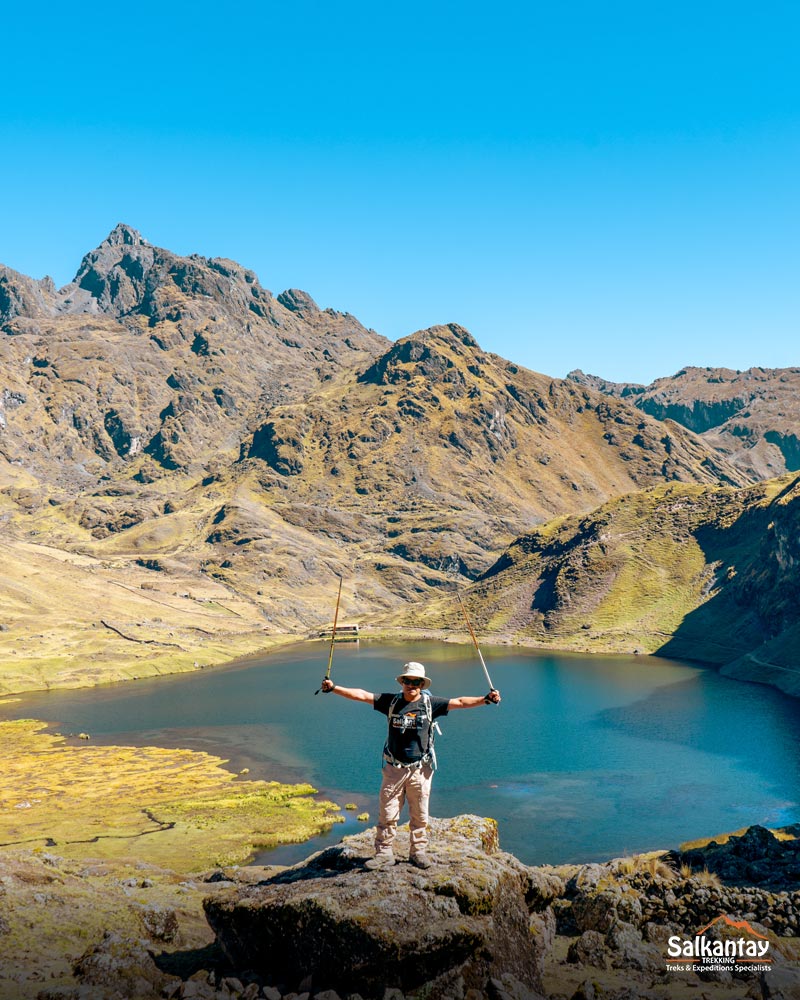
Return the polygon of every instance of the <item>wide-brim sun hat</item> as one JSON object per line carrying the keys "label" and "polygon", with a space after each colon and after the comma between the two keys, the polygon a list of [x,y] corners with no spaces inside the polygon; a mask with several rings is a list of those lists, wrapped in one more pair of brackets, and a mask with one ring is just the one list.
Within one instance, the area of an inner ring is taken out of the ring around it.
{"label": "wide-brim sun hat", "polygon": [[418,662],[412,661],[404,663],[403,672],[396,677],[397,682],[402,684],[402,678],[406,677],[422,679],[423,681],[422,688],[425,689],[431,686],[431,680],[426,675],[424,665]]}

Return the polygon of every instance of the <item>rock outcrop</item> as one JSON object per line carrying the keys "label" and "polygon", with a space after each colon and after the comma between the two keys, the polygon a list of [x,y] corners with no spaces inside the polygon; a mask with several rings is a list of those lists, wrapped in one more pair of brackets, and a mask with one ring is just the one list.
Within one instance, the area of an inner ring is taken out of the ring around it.
{"label": "rock outcrop", "polygon": [[530,998],[540,988],[546,938],[531,931],[531,915],[544,911],[563,887],[559,879],[525,867],[512,856],[499,851],[495,822],[463,815],[455,819],[434,821],[432,827],[436,864],[424,873],[405,863],[377,873],[364,870],[363,863],[372,854],[370,832],[354,837],[259,885],[212,896],[204,906],[218,942],[235,968],[248,968],[290,985],[306,980],[306,988],[336,990],[341,995],[357,992],[366,997],[383,996],[386,987],[429,998],[458,996],[470,989],[485,992],[490,981],[509,977],[526,988]]}
{"label": "rock outcrop", "polygon": [[[739,835],[732,835],[719,842],[712,840],[703,846],[687,850],[677,856],[679,861],[695,870],[707,870],[729,886],[757,886],[757,892],[766,899],[773,893],[794,893],[800,883],[800,840],[796,839],[800,833],[800,824],[782,829],[783,836],[779,838],[770,830],[762,826],[752,826]],[[782,932],[797,932],[800,913],[790,916],[777,910],[770,916],[768,903],[762,915],[771,924],[776,922]]]}
{"label": "rock outcrop", "polygon": [[[369,830],[263,881],[219,890],[203,906],[229,964],[226,974],[257,981],[265,997],[297,996],[300,992],[328,1000],[355,995],[373,1000],[445,998],[456,1000],[551,1000],[665,1000],[701,986],[709,1000],[796,999],[800,994],[800,975],[795,958],[800,893],[789,889],[769,892],[710,874],[705,862],[722,850],[714,843],[696,851],[656,853],[594,864],[528,868],[500,850],[493,821],[470,816],[433,822],[432,868],[422,873],[403,863],[377,873],[363,870],[363,861],[372,854]],[[700,931],[714,942],[741,931],[743,920],[747,931],[770,941],[770,971],[743,966],[731,971],[681,971],[680,975],[666,973],[668,937],[692,937]],[[775,879],[783,879],[780,857],[797,857],[793,829],[785,828],[781,841],[762,828],[752,828],[738,838],[730,837],[726,854],[777,865]]]}
{"label": "rock outcrop", "polygon": [[658,379],[649,386],[626,383],[614,383],[578,370],[569,373],[567,379],[617,398],[628,399],[639,409],[661,420],[672,420],[701,435],[710,446],[718,449],[740,468],[750,470],[761,479],[800,469],[800,368],[769,369],[756,367],[743,371],[720,368],[687,367],[672,376]]}
{"label": "rock outcrop", "polygon": [[[0,997],[4,1000],[281,1000],[649,1000],[702,997],[706,1000],[799,1000],[800,893],[787,862],[797,857],[797,826],[773,832],[759,827],[688,849],[647,854],[598,863],[528,868],[498,849],[494,821],[465,816],[434,822],[433,867],[423,873],[401,862],[387,872],[363,871],[362,862],[372,851],[369,830],[290,869],[229,866],[191,877],[152,867],[113,868],[97,861],[72,865],[50,854],[22,855],[0,868],[3,911],[0,921]],[[744,966],[730,970],[666,970],[669,937],[692,938],[698,933],[713,944],[743,935],[769,941],[769,970]],[[200,911],[200,898],[218,937],[215,943]],[[747,882],[750,864],[760,884]]]}

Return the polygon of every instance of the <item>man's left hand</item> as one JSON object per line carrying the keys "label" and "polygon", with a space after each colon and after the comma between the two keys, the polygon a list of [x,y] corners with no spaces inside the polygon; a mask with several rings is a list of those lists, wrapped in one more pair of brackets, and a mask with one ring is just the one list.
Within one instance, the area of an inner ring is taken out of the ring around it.
{"label": "man's left hand", "polygon": [[489,693],[485,697],[486,702],[489,703],[499,704],[501,700],[500,692],[496,689],[491,689]]}

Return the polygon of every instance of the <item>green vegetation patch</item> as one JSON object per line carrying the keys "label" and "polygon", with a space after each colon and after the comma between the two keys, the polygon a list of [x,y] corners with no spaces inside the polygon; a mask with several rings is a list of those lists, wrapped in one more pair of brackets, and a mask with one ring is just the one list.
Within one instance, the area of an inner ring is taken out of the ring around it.
{"label": "green vegetation patch", "polygon": [[315,791],[310,785],[285,785],[277,782],[243,781],[223,767],[224,761],[204,753],[186,750],[68,744],[64,738],[43,732],[45,724],[32,719],[0,723],[0,765],[6,778],[0,793],[0,848],[48,848],[67,858],[136,859],[185,871],[244,861],[258,848],[303,841],[327,829],[339,819],[338,805],[313,798]]}

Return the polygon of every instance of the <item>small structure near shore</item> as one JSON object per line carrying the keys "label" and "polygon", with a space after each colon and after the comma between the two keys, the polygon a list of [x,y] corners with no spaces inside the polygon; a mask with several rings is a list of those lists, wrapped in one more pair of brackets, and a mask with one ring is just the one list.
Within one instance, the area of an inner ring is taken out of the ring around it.
{"label": "small structure near shore", "polygon": [[[335,637],[335,641],[358,641],[359,637],[359,623],[336,624]],[[334,629],[333,622],[323,628],[318,634],[318,638],[330,640],[332,638]]]}

